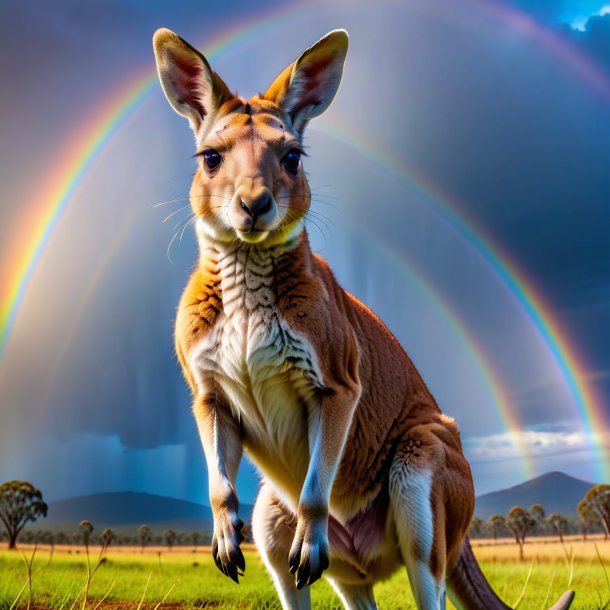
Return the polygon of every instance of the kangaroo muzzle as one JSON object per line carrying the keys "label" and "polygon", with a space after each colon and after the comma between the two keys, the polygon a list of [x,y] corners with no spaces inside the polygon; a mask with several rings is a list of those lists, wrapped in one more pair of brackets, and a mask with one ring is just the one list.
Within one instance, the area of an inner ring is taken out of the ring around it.
{"label": "kangaroo muzzle", "polygon": [[245,241],[258,241],[276,226],[278,215],[277,205],[272,193],[267,187],[252,191],[238,188],[229,206],[229,219],[239,238]]}

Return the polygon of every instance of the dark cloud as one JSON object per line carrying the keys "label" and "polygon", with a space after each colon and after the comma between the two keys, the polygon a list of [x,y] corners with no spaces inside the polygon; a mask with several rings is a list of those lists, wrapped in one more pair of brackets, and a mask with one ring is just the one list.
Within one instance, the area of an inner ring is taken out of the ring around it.
{"label": "dark cloud", "polygon": [[570,37],[575,44],[597,61],[606,70],[610,69],[610,14],[594,15],[589,18],[583,26],[583,31],[574,30],[566,31],[563,33]]}
{"label": "dark cloud", "polygon": [[[348,14],[343,3],[331,4],[317,16],[272,29],[242,50],[248,65],[233,57],[218,61],[240,87],[259,87],[306,44],[329,28],[346,24],[353,37],[342,90],[329,113],[328,125],[344,124],[365,143],[360,147],[310,131],[311,158],[305,160],[317,186],[331,184],[329,205],[316,204],[331,226],[310,229],[342,281],[375,309],[409,350],[444,408],[459,418],[465,437],[499,433],[501,424],[470,365],[472,356],[460,348],[434,297],[425,297],[399,263],[402,255],[411,262],[460,319],[506,387],[522,424],[545,431],[558,422],[575,426],[570,398],[535,329],[496,274],[481,258],[476,244],[466,243],[390,166],[414,168],[460,203],[454,205],[526,274],[593,371],[610,369],[610,240],[610,143],[609,100],[540,40],[499,25],[473,32],[451,14],[474,10],[476,3],[459,1],[439,21],[406,7],[359,5]],[[60,234],[64,253],[49,249],[17,325],[4,398],[21,426],[0,429],[0,445],[7,454],[15,448],[13,429],[34,442],[37,434],[65,441],[88,434],[113,441],[96,441],[96,446],[146,455],[171,455],[180,469],[181,452],[162,448],[183,443],[189,460],[200,453],[190,411],[190,399],[174,357],[171,334],[176,302],[197,253],[191,236],[173,251],[174,266],[164,253],[172,231],[151,208],[152,203],[182,195],[192,174],[192,138],[184,121],[173,115],[158,90],[102,155]],[[12,51],[27,31],[34,43],[21,54],[0,53],[0,67],[14,79],[3,118],[5,166],[0,169],[5,200],[14,202],[31,181],[27,173],[14,180],[29,163],[40,172],[70,128],[118,80],[151,66],[150,33],[159,25],[171,26],[195,41],[243,21],[245,6],[222,5],[201,19],[199,2],[183,2],[177,11],[163,3],[118,3],[58,4],[49,15],[17,4],[8,15],[12,25],[0,44]],[[569,2],[519,2],[601,66],[610,66],[610,16],[590,18],[584,33],[561,27],[559,18]],[[82,269],[104,256],[94,242],[107,244],[133,206],[138,210],[137,222],[95,289],[82,317],[77,308],[90,280]],[[20,209],[1,209],[0,226],[8,235]],[[194,485],[202,463],[189,463],[188,481]],[[608,377],[594,381],[606,400],[610,395]],[[62,345],[74,322],[77,332],[64,353]],[[350,233],[346,215],[368,235]],[[380,251],[384,246],[398,253],[389,264]],[[47,379],[57,357],[61,357],[55,378]],[[137,481],[138,469],[133,470],[124,481]]]}

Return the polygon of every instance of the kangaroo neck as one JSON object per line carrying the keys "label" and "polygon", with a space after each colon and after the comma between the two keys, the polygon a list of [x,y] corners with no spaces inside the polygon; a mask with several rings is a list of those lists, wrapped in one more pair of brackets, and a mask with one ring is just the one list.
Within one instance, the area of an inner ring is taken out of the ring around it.
{"label": "kangaroo neck", "polygon": [[312,266],[313,258],[306,230],[302,229],[300,233],[283,243],[267,246],[236,241],[227,243],[216,240],[198,232],[198,238],[200,253],[199,265],[208,277],[212,275],[226,305],[235,298],[241,300],[246,297],[246,293],[260,292],[264,287],[274,301],[281,290],[281,286],[298,272],[308,271]]}

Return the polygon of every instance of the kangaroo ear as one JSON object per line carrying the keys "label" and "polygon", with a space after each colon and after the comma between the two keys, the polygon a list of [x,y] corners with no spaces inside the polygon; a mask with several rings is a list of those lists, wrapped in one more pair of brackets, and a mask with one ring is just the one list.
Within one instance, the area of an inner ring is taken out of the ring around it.
{"label": "kangaroo ear", "polygon": [[263,97],[276,103],[288,114],[296,131],[302,132],[308,121],[324,112],[335,96],[340,82],[348,46],[348,35],[345,30],[339,29],[330,32],[305,51],[274,80]]}
{"label": "kangaroo ear", "polygon": [[222,103],[233,96],[224,82],[210,67],[205,57],[175,33],[162,27],[156,31],[153,37],[153,45],[160,82],[168,100],[176,112],[188,118],[196,133],[206,115],[214,113]]}

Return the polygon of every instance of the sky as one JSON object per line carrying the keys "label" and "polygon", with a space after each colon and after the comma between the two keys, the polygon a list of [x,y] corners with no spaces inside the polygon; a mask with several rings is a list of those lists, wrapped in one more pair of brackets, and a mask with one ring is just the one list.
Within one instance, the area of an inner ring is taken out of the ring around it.
{"label": "sky", "polygon": [[[305,168],[315,195],[308,229],[313,248],[329,261],[340,283],[377,312],[408,352],[443,410],[457,419],[478,494],[506,487],[555,469],[592,482],[608,482],[610,426],[610,5],[603,1],[507,0],[264,2],[57,1],[53,2],[1,3],[0,76],[3,83],[0,113],[0,346],[0,480],[25,479],[40,487],[48,500],[103,491],[141,491],[207,503],[207,472],[190,410],[190,397],[173,353],[172,328],[177,301],[198,255],[191,229],[180,224],[193,171],[193,138],[185,120],[173,112],[155,81],[151,37],[157,27],[170,27],[203,51],[230,87],[246,97],[260,92],[299,53],[332,28],[345,27],[351,38],[341,89],[330,108],[307,128]],[[93,138],[113,108],[124,109],[131,90],[148,78],[151,84],[96,146]],[[245,459],[237,485],[241,501],[252,503],[258,486],[255,470]]]}

